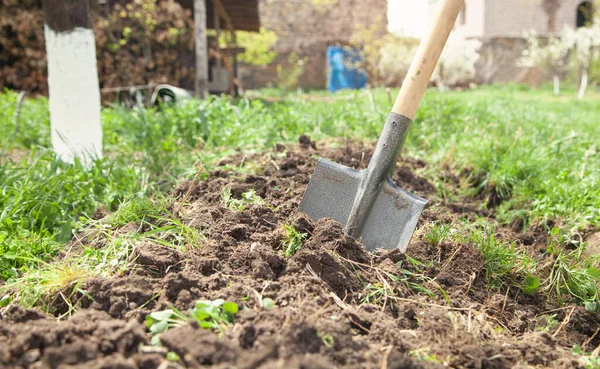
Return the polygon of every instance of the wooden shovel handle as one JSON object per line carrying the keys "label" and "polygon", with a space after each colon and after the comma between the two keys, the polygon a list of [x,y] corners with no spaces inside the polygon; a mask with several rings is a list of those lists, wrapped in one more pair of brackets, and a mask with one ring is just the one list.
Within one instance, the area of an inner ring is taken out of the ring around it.
{"label": "wooden shovel handle", "polygon": [[403,83],[399,94],[392,109],[394,113],[413,119],[422,98],[451,31],[461,10],[464,6],[465,0],[443,0],[434,22],[428,34],[422,41],[413,60]]}

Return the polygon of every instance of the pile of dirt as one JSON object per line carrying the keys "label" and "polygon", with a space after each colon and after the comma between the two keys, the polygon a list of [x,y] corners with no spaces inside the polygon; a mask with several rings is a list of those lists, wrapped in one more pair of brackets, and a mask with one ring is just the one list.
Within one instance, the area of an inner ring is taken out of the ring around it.
{"label": "pile of dirt", "polygon": [[[534,367],[575,368],[580,366],[570,351],[572,345],[586,343],[588,347],[600,344],[600,338],[588,339],[600,326],[598,318],[577,307],[554,309],[542,297],[527,297],[515,291],[502,292],[488,288],[483,257],[472,244],[443,241],[435,247],[424,237],[432,223],[452,224],[462,217],[474,217],[467,209],[477,210],[472,200],[447,205],[437,195],[436,187],[418,174],[428,164],[407,157],[400,160],[393,179],[405,189],[432,200],[423,214],[406,256],[394,251],[367,252],[360,243],[344,235],[340,224],[327,219],[313,222],[297,210],[318,155],[357,168],[365,168],[372,151],[358,142],[335,148],[316,144],[304,136],[297,147],[278,146],[274,153],[225,159],[207,180],[186,182],[175,190],[171,210],[183,222],[201,231],[206,238],[200,248],[184,252],[148,242],[136,244],[134,266],[125,274],[116,278],[87,280],[72,296],[57,300],[56,315],[67,312],[70,304],[79,308],[70,318],[58,321],[52,316],[14,306],[5,309],[0,318],[0,366],[7,368],[207,368],[434,368],[448,366],[458,368],[485,368]],[[175,306],[184,310],[192,307],[196,299],[224,299],[234,301],[242,307],[222,337],[193,323],[170,329],[161,335],[162,347],[153,347],[143,322],[148,313]],[[225,207],[221,196],[227,186],[235,200],[252,190],[265,201],[240,211]],[[307,235],[299,251],[291,257],[283,256],[284,223]],[[550,313],[563,325],[548,332],[539,328]],[[168,351],[178,354],[180,361],[171,363],[164,358]],[[270,297],[275,303],[273,310],[262,307],[262,300]],[[498,237],[517,237],[511,229],[502,229]],[[240,169],[236,171],[222,169],[233,164]],[[124,231],[135,232],[136,227],[124,227]]]}

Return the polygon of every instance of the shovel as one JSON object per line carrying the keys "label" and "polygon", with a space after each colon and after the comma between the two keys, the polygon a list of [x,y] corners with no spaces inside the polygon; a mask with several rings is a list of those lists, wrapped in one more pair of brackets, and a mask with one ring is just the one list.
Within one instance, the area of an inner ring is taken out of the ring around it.
{"label": "shovel", "polygon": [[344,232],[353,238],[360,239],[368,250],[383,249],[398,249],[405,252],[427,200],[410,193],[395,185],[391,176],[414,116],[457,17],[466,0],[444,0],[428,34],[422,41],[383,129],[368,168],[360,171],[320,158],[299,207],[312,219],[330,218],[344,224]]}

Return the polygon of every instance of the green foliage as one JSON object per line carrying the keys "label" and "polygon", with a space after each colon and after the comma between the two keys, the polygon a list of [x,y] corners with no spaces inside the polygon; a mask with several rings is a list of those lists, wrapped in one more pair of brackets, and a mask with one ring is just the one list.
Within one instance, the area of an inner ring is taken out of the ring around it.
{"label": "green foliage", "polygon": [[134,198],[128,199],[121,204],[114,214],[109,215],[109,224],[113,227],[120,227],[132,222],[140,223],[150,219],[156,219],[168,212],[167,207],[167,203],[165,199],[152,199],[146,197],[142,198]]}
{"label": "green foliage", "polygon": [[474,226],[467,240],[473,243],[481,252],[484,260],[486,275],[489,284],[495,288],[505,288],[511,286],[515,286],[523,288],[529,293],[534,294],[539,286],[539,282],[533,274],[535,273],[533,260],[523,252],[517,249],[515,244],[497,240],[493,228],[485,224]]}
{"label": "green foliage", "polygon": [[329,348],[333,348],[335,343],[334,337],[329,333],[319,331],[317,334],[321,339],[325,347]]}
{"label": "green foliage", "polygon": [[288,224],[284,224],[283,227],[285,234],[282,240],[282,244],[283,252],[284,256],[290,257],[296,254],[301,247],[304,239],[307,237],[307,234],[298,232],[293,225]]}
{"label": "green foliage", "polygon": [[552,237],[548,252],[554,256],[554,262],[551,268],[549,276],[544,282],[544,290],[555,292],[559,302],[563,302],[565,294],[578,302],[583,304],[587,311],[595,312],[600,310],[600,269],[593,266],[593,261],[583,255],[584,245],[579,245],[574,250],[568,251],[562,246],[568,243],[572,244],[577,241],[571,240],[557,228],[552,229]]}
{"label": "green foliage", "polygon": [[[17,128],[12,121],[17,98],[14,92],[0,94],[0,202],[0,264],[2,279],[15,283],[14,289],[24,288],[31,303],[45,292],[66,284],[74,288],[80,279],[108,266],[107,274],[117,272],[126,265],[133,238],[115,236],[111,225],[102,225],[101,232],[110,234],[108,254],[86,249],[86,259],[73,265],[45,265],[69,240],[81,216],[88,217],[100,206],[118,213],[114,226],[129,220],[142,223],[145,237],[172,247],[185,248],[202,240],[202,234],[180,223],[168,212],[162,213],[147,201],[134,202],[148,197],[159,199],[158,192],[170,192],[179,181],[205,177],[215,164],[235,148],[246,154],[272,147],[275,143],[296,141],[300,134],[307,134],[316,140],[332,138],[376,141],[390,106],[385,90],[375,90],[375,110],[361,92],[344,92],[322,100],[312,99],[304,101],[296,95],[276,102],[212,97],[204,101],[193,100],[160,109],[126,109],[114,106],[102,111],[105,157],[90,168],[59,163],[49,151],[50,141],[47,100],[25,99]],[[482,87],[471,91],[440,93],[429,90],[419,110],[402,154],[426,161],[429,166],[419,172],[443,191],[446,186],[442,168],[465,174],[459,187],[461,194],[486,197],[499,223],[507,226],[521,218],[525,229],[531,224],[559,224],[566,234],[600,226],[600,164],[596,137],[600,136],[598,94],[591,90],[584,100],[553,97],[551,89],[533,90],[525,86],[508,85]],[[554,245],[553,280],[538,280],[519,250],[512,245],[500,242],[480,230],[473,242],[485,250],[487,267],[500,273],[498,278],[491,276],[497,286],[515,285],[528,293],[559,291],[565,299],[573,292],[582,298],[573,298],[592,308],[595,292],[557,286],[576,283],[584,286],[596,281],[596,271],[590,260],[564,249],[566,240]],[[437,224],[426,237],[433,244],[455,235]],[[317,98],[330,97],[326,92],[313,92]],[[505,266],[514,260],[517,273]],[[12,291],[9,299],[18,300],[20,295]],[[557,280],[550,290],[545,286]]]}
{"label": "green foliage", "polygon": [[237,211],[243,211],[250,205],[266,205],[266,202],[253,190],[243,193],[241,199],[234,199],[231,193],[231,189],[228,185],[224,190],[221,196],[222,201],[225,206],[230,209]]}
{"label": "green foliage", "polygon": [[586,353],[579,345],[575,345],[572,350],[572,354],[578,357],[580,364],[584,366],[587,369],[600,369],[600,358],[598,355],[600,350],[597,349],[594,353],[590,354]]}
{"label": "green foliage", "polygon": [[152,345],[160,345],[160,334],[167,331],[168,329],[186,324],[193,319],[201,328],[214,331],[222,335],[227,326],[233,323],[234,318],[238,311],[238,305],[234,302],[218,299],[213,301],[207,300],[198,300],[193,308],[188,310],[187,314],[182,312],[175,308],[154,312],[146,316],[146,327],[153,336],[152,341]]}
{"label": "green foliage", "polygon": [[535,330],[537,331],[546,332],[550,332],[555,328],[558,326],[559,322],[556,318],[557,314],[551,314],[543,317],[542,316],[543,320],[542,324],[537,324]]}
{"label": "green foliage", "polygon": [[277,37],[276,33],[263,27],[262,26],[259,33],[254,32],[238,31],[236,32],[237,42],[245,51],[238,55],[238,60],[243,63],[254,65],[267,65],[271,64],[277,55],[277,52],[273,51],[272,48],[277,41]]}
{"label": "green foliage", "polygon": [[90,215],[102,204],[109,209],[114,209],[126,194],[143,194],[147,192],[144,184],[138,182],[139,169],[106,161],[96,161],[94,166],[87,168],[77,161],[74,165],[67,165],[57,160],[53,153],[44,150],[33,154],[30,161],[0,163],[0,241],[0,274],[3,279],[16,276],[21,268],[29,264],[36,264],[56,253],[61,244],[70,240],[74,224],[80,215]]}
{"label": "green foliage", "polygon": [[263,307],[267,310],[272,310],[274,307],[274,301],[270,298],[263,298],[261,302]]}
{"label": "green foliage", "polygon": [[454,231],[450,225],[446,224],[440,224],[433,222],[429,231],[429,232],[425,234],[425,239],[433,245],[438,246],[441,242],[449,237]]}

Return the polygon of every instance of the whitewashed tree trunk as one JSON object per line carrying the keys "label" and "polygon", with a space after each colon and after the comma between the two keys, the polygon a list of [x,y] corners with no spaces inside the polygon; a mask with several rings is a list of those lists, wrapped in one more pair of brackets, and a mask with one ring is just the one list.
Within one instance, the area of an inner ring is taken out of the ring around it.
{"label": "whitewashed tree trunk", "polygon": [[205,0],[194,0],[194,13],[195,35],[195,56],[196,62],[195,93],[198,98],[205,98],[207,94],[208,78],[207,44],[206,25],[206,5]]}
{"label": "whitewashed tree trunk", "polygon": [[588,68],[584,68],[582,75],[580,88],[579,89],[578,95],[578,99],[583,99],[583,98],[585,95],[587,89],[588,81]]}
{"label": "whitewashed tree trunk", "polygon": [[96,60],[95,39],[88,17],[88,0],[43,0],[45,21],[44,30],[48,63],[49,102],[53,149],[61,160],[72,164],[76,156],[86,165],[90,165],[94,159],[102,157],[102,133],[100,117],[101,104]]}
{"label": "whitewashed tree trunk", "polygon": [[560,79],[558,75],[554,75],[553,77],[554,87],[554,95],[556,96],[560,95]]}

